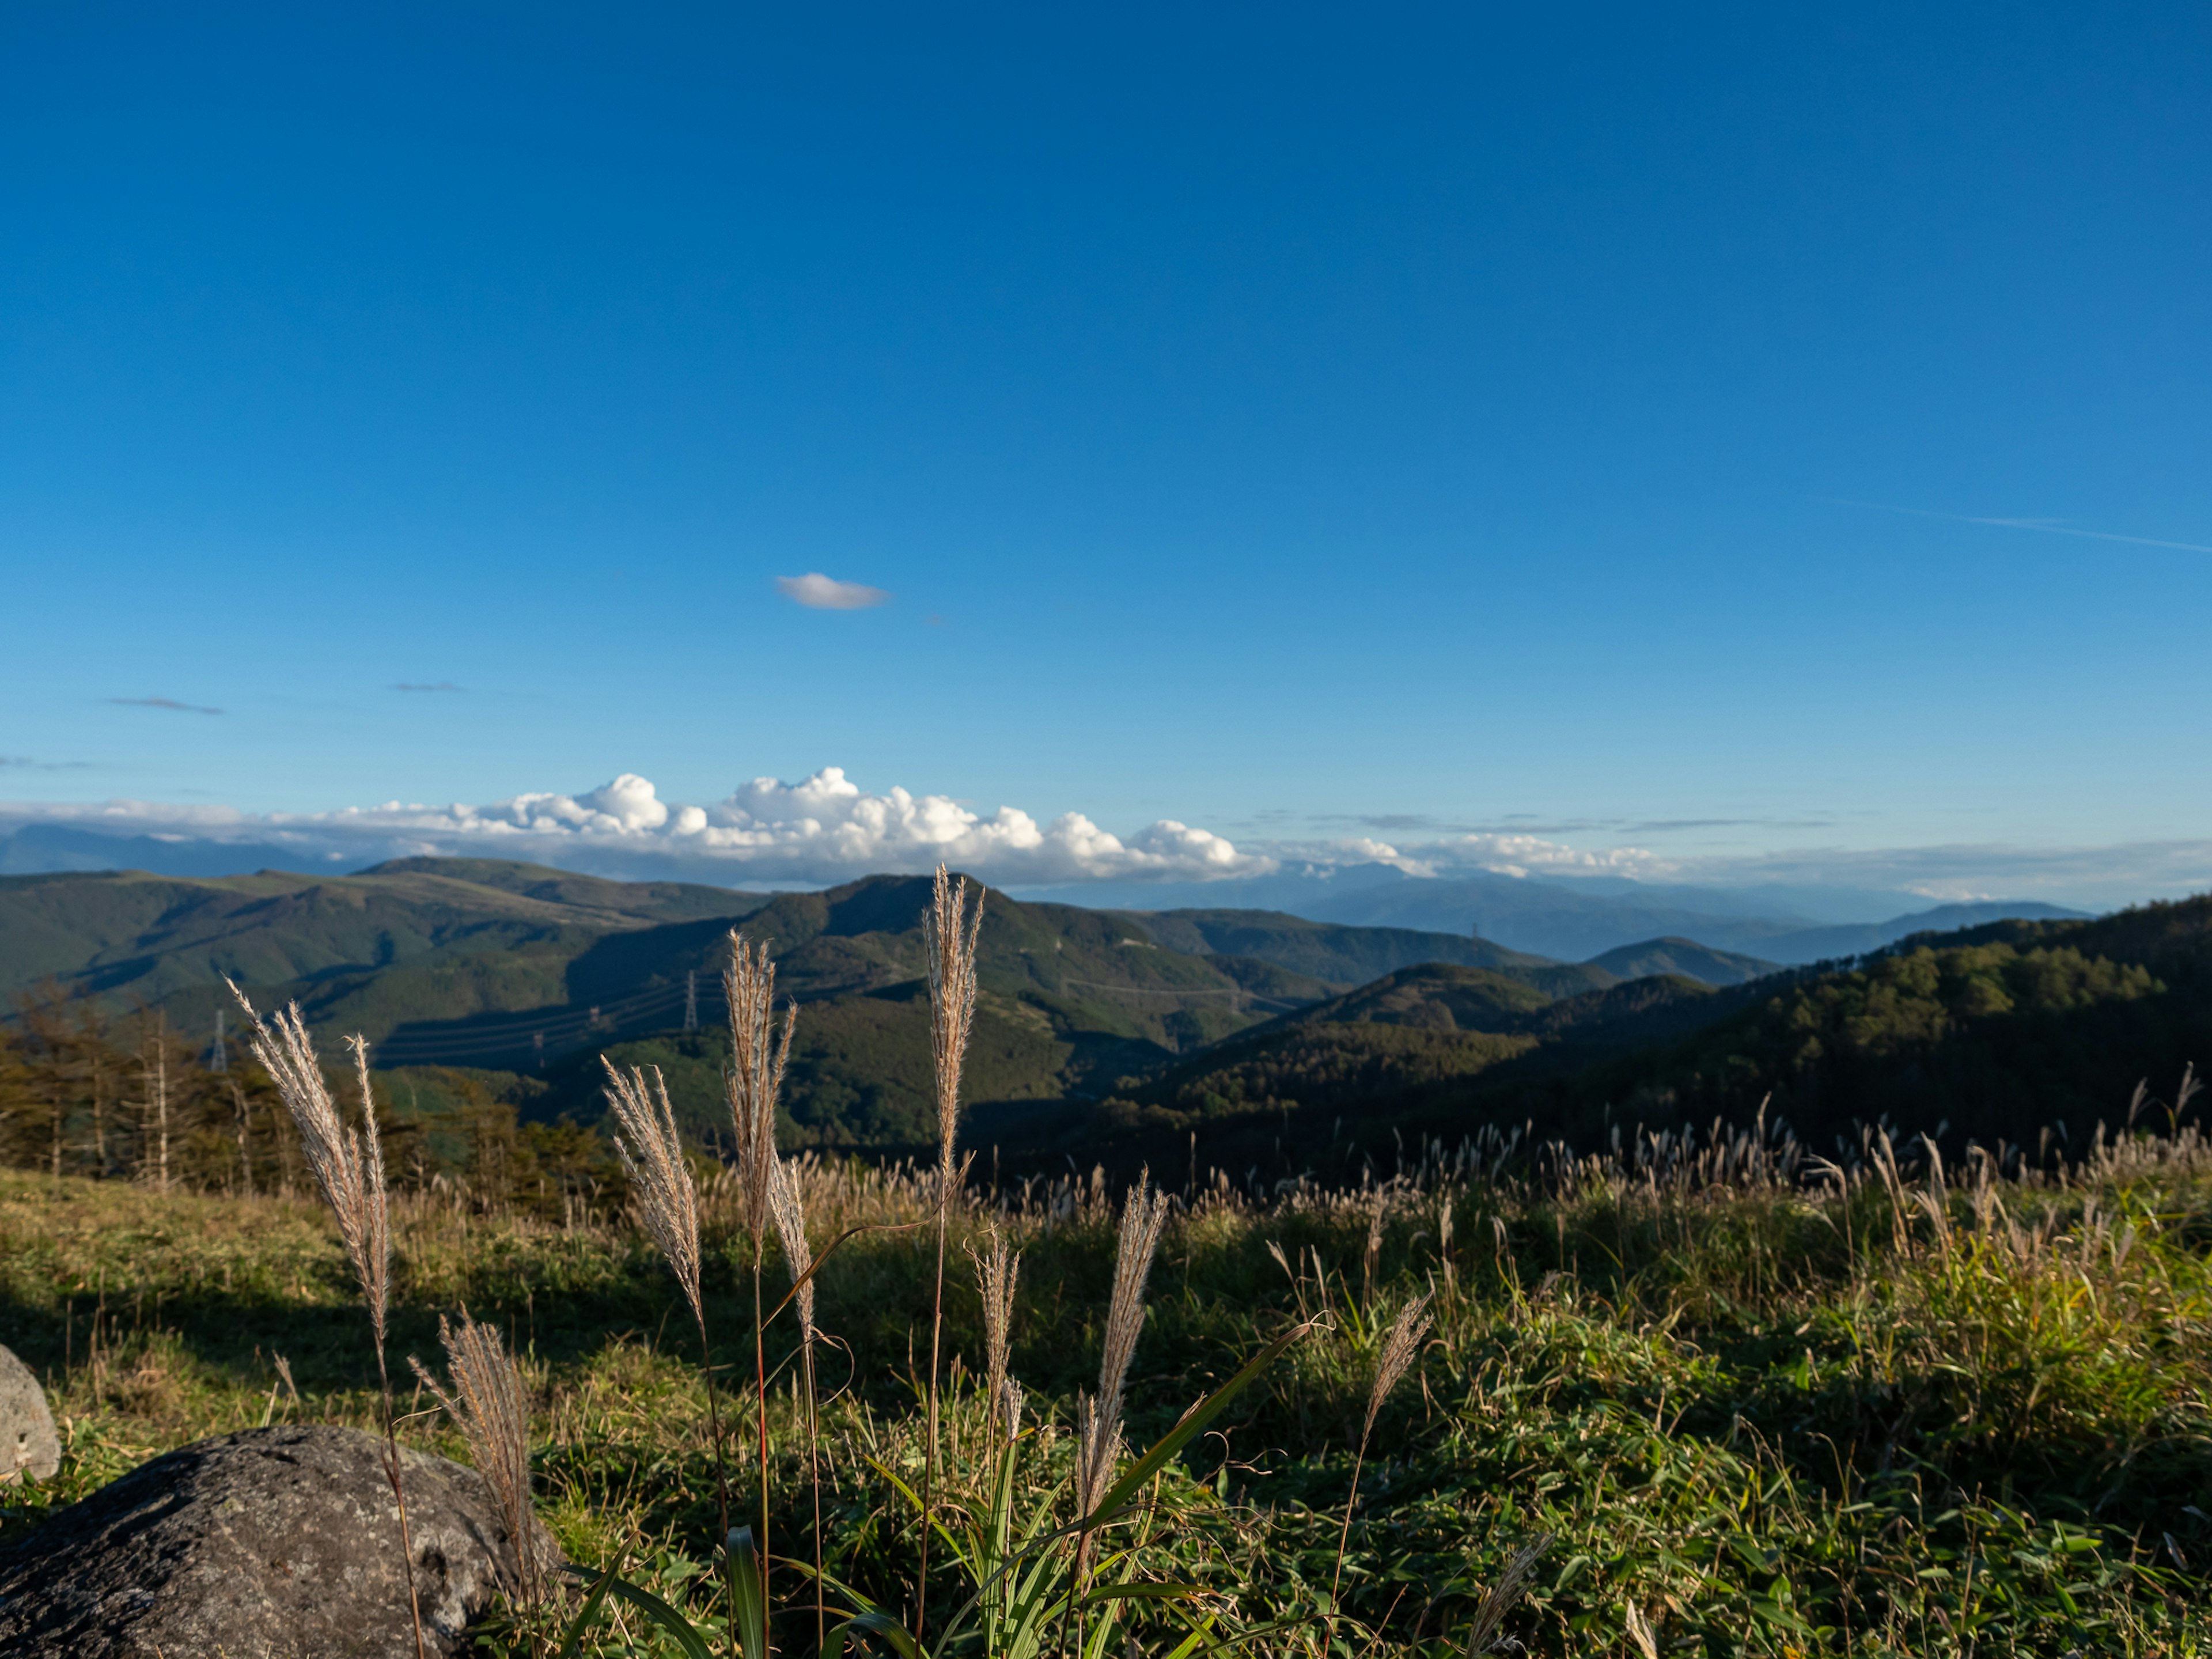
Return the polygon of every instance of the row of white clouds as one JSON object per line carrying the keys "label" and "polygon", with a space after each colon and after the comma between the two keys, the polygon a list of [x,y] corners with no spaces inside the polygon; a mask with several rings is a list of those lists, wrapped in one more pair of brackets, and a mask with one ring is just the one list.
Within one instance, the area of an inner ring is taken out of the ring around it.
{"label": "row of white clouds", "polygon": [[823,884],[877,872],[923,872],[941,860],[995,883],[1057,883],[1106,878],[1188,879],[1266,872],[1273,863],[1241,853],[1225,838],[1167,819],[1122,838],[1073,811],[1044,823],[1015,806],[981,815],[945,795],[865,792],[836,767],[793,784],[759,777],[708,806],[665,801],[649,779],[627,773],[582,794],[535,791],[485,805],[387,804],[322,812],[245,813],[235,810],[118,800],[94,805],[0,807],[0,818],[58,823],[107,834],[266,844],[336,860],[442,854],[526,859],[597,852],[608,867],[678,868],[770,882]]}
{"label": "row of white clouds", "polygon": [[1120,836],[1073,811],[1045,821],[1012,805],[979,813],[947,795],[863,790],[835,767],[794,783],[759,777],[708,805],[665,801],[649,780],[628,773],[585,793],[530,793],[483,805],[387,804],[325,812],[249,814],[232,808],[137,802],[0,805],[0,833],[34,822],[175,842],[258,845],[346,868],[409,854],[486,856],[539,861],[614,875],[675,876],[731,884],[823,886],[875,872],[924,872],[940,860],[999,886],[1056,886],[1100,881],[1188,883],[1269,875],[1282,870],[1388,862],[1415,876],[1447,877],[1483,870],[1518,877],[1620,876],[1638,880],[1746,884],[1791,882],[1882,888],[1937,899],[2043,896],[2094,907],[2212,888],[2212,841],[2172,841],[2101,847],[2025,848],[1991,844],[1866,849],[1832,848],[1722,859],[1674,858],[1634,846],[1589,850],[1532,834],[1460,833],[1412,844],[1364,838],[1237,844],[1216,832],[1169,818]]}
{"label": "row of white clouds", "polygon": [[870,872],[927,871],[940,860],[998,884],[1040,885],[1099,880],[1185,882],[1270,874],[1289,859],[1336,864],[1384,861],[1425,876],[1443,864],[1523,874],[1533,871],[1638,872],[1652,857],[1631,848],[1590,854],[1530,836],[1465,836],[1411,853],[1370,837],[1242,849],[1223,836],[1170,818],[1120,836],[1073,811],[1044,821],[1013,805],[981,814],[946,795],[865,791],[834,766],[796,783],[757,777],[709,805],[665,801],[651,781],[627,772],[585,793],[530,793],[486,805],[399,803],[323,812],[250,814],[233,809],[123,801],[84,805],[0,806],[0,826],[39,820],[112,835],[266,844],[336,861],[434,854],[550,859],[590,851],[605,868],[686,870],[724,879],[826,884]]}

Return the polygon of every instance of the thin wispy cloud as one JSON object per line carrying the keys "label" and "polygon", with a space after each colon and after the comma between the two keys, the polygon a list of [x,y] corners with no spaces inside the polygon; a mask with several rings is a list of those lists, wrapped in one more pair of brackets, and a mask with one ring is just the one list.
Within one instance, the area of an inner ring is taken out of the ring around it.
{"label": "thin wispy cloud", "polygon": [[776,587],[784,596],[805,607],[832,610],[854,610],[882,605],[892,597],[887,591],[861,583],[837,580],[817,572],[799,576],[776,578]]}
{"label": "thin wispy cloud", "polygon": [[1821,498],[1825,501],[1850,507],[1960,523],[2179,550],[2212,553],[2212,544],[2195,544],[2083,528],[2053,520],[1972,515],[1839,498]]}
{"label": "thin wispy cloud", "polygon": [[1639,820],[1620,818],[1545,821],[1530,815],[1507,815],[1489,823],[1458,823],[1417,813],[1321,813],[1304,815],[1316,823],[1342,823],[1390,833],[1425,832],[1481,836],[1523,835],[1656,834],[1719,829],[1756,828],[1808,829],[1829,827],[1831,820],[1753,817],[1674,818]]}
{"label": "thin wispy cloud", "polygon": [[0,769],[46,771],[56,771],[94,769],[94,763],[83,761],[41,761],[31,757],[0,756]]}
{"label": "thin wispy cloud", "polygon": [[150,708],[176,712],[187,712],[207,715],[221,715],[226,711],[218,708],[190,704],[164,696],[112,697],[106,700],[109,703],[118,706]]}
{"label": "thin wispy cloud", "polygon": [[461,693],[465,689],[449,680],[435,683],[396,683],[388,689],[398,692],[410,693]]}

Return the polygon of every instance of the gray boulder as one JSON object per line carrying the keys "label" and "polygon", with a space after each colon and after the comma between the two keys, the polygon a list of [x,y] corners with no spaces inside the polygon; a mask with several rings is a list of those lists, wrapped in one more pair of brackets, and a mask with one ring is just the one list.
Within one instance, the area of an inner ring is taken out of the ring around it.
{"label": "gray boulder", "polygon": [[50,1408],[37,1379],[9,1348],[0,1346],[0,1483],[27,1478],[39,1480],[51,1480],[59,1470],[59,1444]]}
{"label": "gray boulder", "polygon": [[[49,1519],[21,1543],[0,1553],[0,1656],[68,1655],[82,1659],[413,1659],[415,1650],[395,1510],[382,1465],[382,1442],[355,1430],[290,1425],[199,1441],[154,1460]],[[403,1449],[403,1481],[427,1651],[446,1656],[463,1651],[465,1629],[515,1577],[516,1549],[479,1474],[444,1459]],[[542,1528],[532,1546],[554,1559]]]}

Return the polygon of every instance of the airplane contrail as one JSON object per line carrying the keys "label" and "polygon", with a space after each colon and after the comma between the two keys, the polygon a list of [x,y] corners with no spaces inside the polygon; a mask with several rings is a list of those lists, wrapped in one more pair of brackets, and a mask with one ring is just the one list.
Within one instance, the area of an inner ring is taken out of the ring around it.
{"label": "airplane contrail", "polygon": [[2042,532],[2172,550],[2212,553],[2212,546],[2074,527],[2057,521],[1970,515],[1839,498],[1814,498],[1834,505],[1968,524]]}

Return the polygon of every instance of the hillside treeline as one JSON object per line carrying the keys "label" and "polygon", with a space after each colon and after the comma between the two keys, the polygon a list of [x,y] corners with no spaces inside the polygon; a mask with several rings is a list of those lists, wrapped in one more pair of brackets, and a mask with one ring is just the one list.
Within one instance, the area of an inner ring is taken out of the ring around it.
{"label": "hillside treeline", "polygon": [[1856,968],[1798,983],[1666,1048],[1615,1058],[1567,1075],[1499,1080],[1489,1105],[1540,1112],[1567,1131],[1587,1133],[1607,1121],[1662,1128],[1748,1119],[1764,1106],[1815,1146],[1881,1121],[1909,1132],[2035,1146],[2049,1136],[2079,1146],[2101,1121],[2117,1125],[2146,1079],[2178,1110],[2185,1089],[2175,1081],[2212,1055],[2212,975],[2206,972],[2205,902],[2157,909],[2196,912],[2181,936],[2140,940],[2106,924],[2017,925],[2013,937],[1899,951]]}
{"label": "hillside treeline", "polygon": [[[308,1190],[295,1129],[265,1073],[234,1041],[223,1052],[182,1036],[157,1012],[112,1016],[95,1000],[48,987],[18,1000],[14,1020],[0,1025],[0,1163],[52,1175],[130,1181],[161,1189],[240,1195]],[[619,1166],[600,1135],[569,1122],[522,1122],[517,1103],[477,1076],[438,1067],[377,1074],[380,1139],[392,1186],[402,1191],[446,1194],[482,1210],[534,1209],[550,1216],[619,1209],[625,1191]],[[333,1096],[356,1117],[357,1087],[351,1075],[329,1077]]]}
{"label": "hillside treeline", "polygon": [[2192,1114],[2193,1076],[2212,1067],[2212,897],[2143,907],[2093,921],[2007,922],[1905,942],[1869,958],[1722,990],[1656,977],[1517,1016],[1499,1035],[1455,1029],[1455,974],[1417,969],[1182,1060],[1059,1127],[1063,1142],[1113,1140],[1130,1160],[1160,1159],[1188,1144],[1227,1167],[1282,1158],[1322,1160],[1348,1138],[1370,1147],[1436,1136],[1449,1144],[1491,1125],[1588,1147],[1619,1133],[1749,1125],[1763,1113],[1821,1150],[1856,1144],[1861,1127],[1884,1123],[1904,1135],[1936,1134],[1954,1152],[1970,1141],[2079,1155],[2097,1130],[2149,1112],[2161,1128]]}

